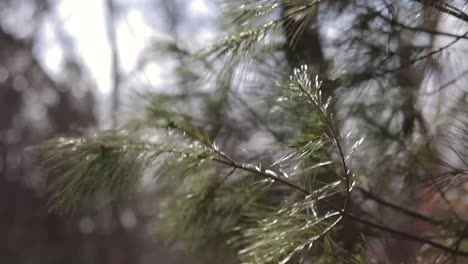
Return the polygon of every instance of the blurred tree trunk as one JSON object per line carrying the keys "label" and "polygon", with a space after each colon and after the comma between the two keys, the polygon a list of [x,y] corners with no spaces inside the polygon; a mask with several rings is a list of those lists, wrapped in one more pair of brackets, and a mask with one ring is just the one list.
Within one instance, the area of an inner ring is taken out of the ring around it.
{"label": "blurred tree trunk", "polygon": [[[422,109],[418,106],[419,93],[422,89],[423,82],[427,74],[437,67],[436,62],[432,57],[426,59],[422,61],[415,68],[412,64],[413,59],[419,56],[417,52],[419,48],[418,37],[421,37],[417,33],[405,30],[402,31],[395,28],[395,37],[398,41],[398,47],[397,54],[401,69],[395,72],[395,76],[400,92],[402,100],[401,108],[402,114],[401,129],[400,133],[401,137],[409,139],[418,133],[423,137],[428,136],[427,126],[423,116]],[[419,200],[418,208],[425,208],[428,203],[432,203],[434,198],[437,194],[433,191],[421,190],[418,184],[414,184],[415,179],[425,174],[424,178],[431,173],[422,168],[435,164],[419,164],[415,170],[407,172],[405,188],[398,196],[400,199],[413,200]],[[421,244],[396,238],[388,239],[386,247],[387,254],[391,262],[400,263],[413,263],[417,254]],[[422,8],[420,24],[416,27],[435,32],[440,18],[440,13],[436,12],[431,8],[428,7]],[[430,230],[423,221],[408,220],[400,224],[401,229],[408,233],[416,235],[424,234]],[[428,43],[423,43],[429,50],[435,48],[434,43],[435,35],[431,34],[428,38]],[[432,215],[432,213],[424,209],[423,215]],[[422,192],[426,194],[420,197]]]}
{"label": "blurred tree trunk", "polygon": [[296,68],[302,65],[306,65],[310,68],[311,72],[321,75],[326,73],[327,69],[327,63],[324,55],[319,30],[318,19],[318,12],[319,6],[317,5],[311,9],[304,9],[307,11],[302,11],[303,7],[309,1],[304,1],[304,4],[300,4],[296,3],[292,4],[286,3],[283,6],[283,17],[285,18],[284,27],[284,35],[285,33],[287,47],[286,52],[286,56],[290,66]]}
{"label": "blurred tree trunk", "polygon": [[93,95],[88,91],[78,99],[71,89],[56,84],[46,75],[32,54],[32,42],[20,40],[0,29],[0,234],[0,258],[3,263],[83,263],[84,259],[77,257],[84,248],[84,236],[78,231],[79,219],[68,221],[54,214],[49,214],[45,200],[39,195],[46,177],[37,168],[29,149],[52,135],[71,134],[79,134],[96,123],[93,111]]}

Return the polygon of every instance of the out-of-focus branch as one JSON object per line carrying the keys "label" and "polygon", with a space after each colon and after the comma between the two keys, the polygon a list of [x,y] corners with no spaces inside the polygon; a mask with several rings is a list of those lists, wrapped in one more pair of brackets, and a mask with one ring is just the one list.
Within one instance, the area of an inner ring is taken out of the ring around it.
{"label": "out-of-focus branch", "polygon": [[414,1],[426,6],[429,6],[438,10],[443,13],[448,14],[459,19],[463,21],[468,22],[468,14],[457,8],[452,5],[445,3],[439,5],[437,2],[439,1],[421,0],[414,0]]}
{"label": "out-of-focus branch", "polygon": [[[459,248],[453,248],[428,239],[410,234],[400,230],[391,228],[359,217],[353,214],[335,206],[334,204],[324,200],[325,203],[344,217],[373,229],[376,229],[398,237],[401,237],[408,240],[425,244],[452,254],[458,256],[468,256],[468,252],[460,250]],[[304,189],[296,184],[278,177],[273,176],[265,172],[266,171],[252,169],[241,164],[235,161],[227,155],[218,150],[216,152],[218,156],[213,158],[213,161],[224,164],[230,167],[250,172],[260,176],[288,186],[309,196],[310,191]]]}
{"label": "out-of-focus branch", "polygon": [[106,0],[107,14],[106,24],[108,39],[111,52],[111,61],[112,101],[112,125],[116,127],[118,120],[117,116],[120,104],[120,87],[121,83],[120,66],[120,60],[117,41],[117,34],[115,25],[116,9],[115,5],[113,0]]}

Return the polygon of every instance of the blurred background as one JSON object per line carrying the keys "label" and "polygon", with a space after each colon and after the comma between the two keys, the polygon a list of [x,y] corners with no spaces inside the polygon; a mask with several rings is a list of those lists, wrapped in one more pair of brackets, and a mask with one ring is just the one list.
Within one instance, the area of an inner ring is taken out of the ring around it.
{"label": "blurred background", "polygon": [[44,172],[34,161],[33,147],[51,137],[63,135],[84,135],[98,129],[113,127],[124,117],[118,116],[116,112],[125,112],[125,107],[132,102],[121,100],[136,89],[159,89],[163,84],[162,76],[170,76],[163,81],[171,82],[170,74],[176,62],[168,56],[159,58],[148,52],[156,42],[165,43],[181,38],[190,38],[193,49],[211,37],[215,32],[209,25],[214,17],[211,7],[203,1],[125,0],[1,0],[0,6],[0,263],[48,263],[107,263],[111,264],[136,263],[191,263],[180,253],[169,252],[151,238],[145,223],[149,213],[138,209],[132,204],[103,211],[85,210],[71,217],[49,213],[46,199],[43,195],[46,179]]}
{"label": "blurred background", "polygon": [[[221,15],[225,2],[238,7],[240,1],[196,0],[0,0],[0,263],[56,264],[65,263],[109,264],[144,263],[204,263],[160,242],[151,235],[153,214],[147,202],[127,201],[101,211],[91,206],[69,217],[48,211],[47,199],[44,195],[48,177],[35,160],[34,146],[52,137],[67,135],[88,135],[98,130],[111,128],[141,114],[137,97],[140,92],[162,93],[151,100],[160,100],[161,107],[169,105],[181,109],[194,123],[201,124],[224,149],[245,161],[272,161],[284,142],[307,127],[307,113],[284,115],[276,107],[278,91],[272,89],[295,67],[305,63],[329,81],[330,94],[339,93],[337,100],[341,108],[333,106],[343,131],[356,131],[350,138],[357,140],[365,136],[365,151],[357,153],[353,166],[371,176],[363,184],[386,198],[402,203],[431,216],[444,201],[417,196],[426,184],[436,186],[461,185],[466,183],[466,177],[458,181],[446,176],[458,168],[467,171],[466,154],[468,75],[466,54],[467,26],[462,20],[441,13],[429,12],[414,1],[328,1],[311,17],[313,27],[306,28],[299,38],[294,33],[303,18],[291,18],[283,32],[271,35],[264,33],[239,41],[239,50],[246,50],[228,71],[223,72],[223,63],[230,62],[228,57],[212,63],[194,57],[196,53],[229,33],[253,26],[242,22],[227,24]],[[397,260],[406,260],[409,254],[399,240],[383,238],[379,232],[370,240],[382,255],[395,255]],[[443,190],[461,218],[466,217],[466,187],[461,190]],[[383,223],[388,222],[390,213],[372,204],[365,208]],[[423,233],[413,223],[391,219],[392,223],[417,234]],[[270,14],[275,17],[296,11],[285,3],[283,8]],[[434,163],[427,147],[450,164]],[[447,1],[465,10],[467,1]],[[200,78],[209,71],[220,78]],[[290,44],[295,40],[298,44],[294,50]]]}

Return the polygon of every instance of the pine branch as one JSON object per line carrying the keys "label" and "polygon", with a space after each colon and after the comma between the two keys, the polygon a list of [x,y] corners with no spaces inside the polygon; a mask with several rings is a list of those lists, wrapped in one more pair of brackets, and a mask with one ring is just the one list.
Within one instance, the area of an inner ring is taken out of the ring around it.
{"label": "pine branch", "polygon": [[418,2],[424,6],[428,6],[433,8],[443,13],[448,14],[459,19],[463,21],[468,22],[468,14],[465,13],[461,10],[447,3],[442,3],[444,4],[440,5],[433,0],[414,0],[412,1]]}
{"label": "pine branch", "polygon": [[157,144],[139,140],[126,133],[114,131],[107,131],[99,134],[92,138],[60,138],[48,141],[39,147],[42,154],[43,165],[50,171],[55,173],[66,172],[52,178],[49,192],[52,196],[50,197],[51,209],[61,209],[67,211],[74,211],[90,202],[92,198],[100,192],[108,193],[108,203],[115,202],[136,192],[139,186],[140,180],[147,170],[160,158],[174,157],[170,162],[183,161],[175,159],[175,157],[183,157],[185,162],[189,159],[197,161],[195,165],[201,162],[210,155],[203,147],[192,144],[185,146],[181,144]]}
{"label": "pine branch", "polygon": [[409,216],[413,218],[427,222],[437,226],[441,226],[445,223],[441,221],[418,213],[402,207],[400,206],[385,200],[374,194],[360,187],[356,188],[356,189],[360,191],[365,197],[373,200],[379,204],[385,206],[389,207],[393,209]]}
{"label": "pine branch", "polygon": [[[323,0],[310,0],[299,3],[293,0],[289,1],[267,1],[253,5],[242,5],[239,9],[241,15],[233,19],[233,22],[239,22],[248,27],[239,33],[231,35],[224,40],[214,45],[207,50],[202,52],[200,56],[203,58],[210,57],[214,60],[227,56],[228,61],[231,65],[235,65],[235,62],[241,61],[247,58],[251,58],[253,54],[258,53],[260,49],[268,50],[268,46],[276,47],[271,45],[272,39],[265,41],[273,30],[279,29],[283,26],[288,27],[287,21],[300,13],[308,13]],[[251,23],[261,20],[260,18],[270,14],[277,9],[284,5],[288,5],[297,6],[298,8],[284,16],[261,24],[260,26],[252,27]],[[299,35],[300,32],[293,31],[293,34]]]}

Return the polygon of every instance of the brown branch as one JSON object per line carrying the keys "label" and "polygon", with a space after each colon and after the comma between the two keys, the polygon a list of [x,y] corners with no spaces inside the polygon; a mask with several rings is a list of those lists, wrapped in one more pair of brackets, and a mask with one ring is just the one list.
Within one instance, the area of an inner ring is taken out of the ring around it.
{"label": "brown branch", "polygon": [[468,22],[468,14],[467,14],[453,6],[446,4],[442,6],[430,2],[435,2],[431,0],[414,0],[424,6],[429,6],[434,8],[442,12],[453,16],[462,20],[466,22]]}
{"label": "brown branch", "polygon": [[[459,236],[457,240],[454,243],[454,250],[456,250],[458,251],[460,247],[462,242],[463,242],[464,238],[466,238],[466,234],[468,231],[468,225],[465,225],[464,229],[461,232],[458,236]],[[453,254],[452,254],[451,258],[453,258],[453,264],[456,264],[457,262],[457,255]]]}
{"label": "brown branch", "polygon": [[456,77],[448,81],[440,86],[437,90],[430,92],[421,93],[421,96],[429,96],[434,95],[450,87],[468,74],[468,69],[466,70],[465,70]]}
{"label": "brown branch", "polygon": [[345,215],[356,222],[363,224],[369,227],[381,230],[391,234],[405,238],[413,241],[418,242],[429,245],[435,248],[437,248],[455,255],[462,256],[468,256],[468,251],[461,251],[457,249],[454,249],[450,247],[433,241],[428,239],[423,238],[403,232],[383,225],[377,224],[361,218],[357,217],[350,213],[346,213]]}
{"label": "brown branch", "polygon": [[443,225],[443,222],[439,220],[429,217],[402,207],[393,203],[387,201],[368,191],[360,187],[355,188],[360,191],[363,195],[370,199],[371,199],[380,204],[384,206],[388,207],[414,218],[430,223],[437,226]]}
{"label": "brown branch", "polygon": [[[379,11],[380,12],[375,12],[374,10],[369,7],[363,7],[385,21],[394,26],[400,27],[400,28],[413,31],[426,33],[436,35],[440,35],[444,36],[457,38],[468,39],[468,37],[461,35],[440,31],[433,29],[423,28],[419,27],[415,27],[409,26],[398,21],[396,17],[394,18],[388,17],[384,15]],[[387,5],[387,8],[390,13],[392,13],[390,9],[391,9],[391,7]]]}
{"label": "brown branch", "polygon": [[321,98],[314,99],[314,96],[308,91],[306,87],[305,87],[300,83],[299,87],[302,92],[307,95],[309,101],[316,109],[320,114],[322,118],[322,122],[323,120],[327,126],[330,133],[329,137],[331,138],[334,144],[337,149],[340,159],[341,164],[343,168],[346,187],[346,192],[345,201],[342,209],[346,212],[348,208],[351,189],[351,178],[350,171],[347,165],[346,158],[342,146],[340,142],[340,138],[335,130],[333,123],[326,112],[316,100],[321,100]]}
{"label": "brown branch", "polygon": [[418,27],[414,27],[406,25],[400,22],[393,19],[391,19],[381,14],[378,14],[378,16],[387,22],[395,26],[399,27],[403,29],[419,32],[421,32],[429,34],[438,35],[456,38],[460,38],[463,39],[468,40],[468,37],[464,35],[460,35],[452,33],[446,32],[430,29]]}
{"label": "brown branch", "polygon": [[[375,229],[379,229],[392,235],[402,237],[409,240],[429,245],[435,248],[437,248],[455,255],[462,256],[468,256],[468,252],[455,249],[433,241],[429,239],[421,237],[406,233],[402,231],[395,229],[363,219],[349,212],[337,207],[332,203],[324,199],[323,202],[338,212],[344,217],[348,217],[349,219]],[[273,180],[286,185],[307,195],[311,195],[311,192],[294,183],[280,177],[265,173],[263,170],[256,170],[245,166],[238,163],[222,152],[218,151],[218,157],[214,157],[213,160],[220,163],[236,168],[253,173],[262,177]]]}
{"label": "brown branch", "polygon": [[378,77],[397,72],[415,64],[417,62],[426,59],[444,51],[449,48],[463,38],[467,37],[468,35],[468,31],[464,33],[464,34],[457,37],[452,41],[445,45],[424,55],[423,55],[411,60],[407,63],[391,69],[386,70],[380,73],[375,75],[374,77]]}
{"label": "brown branch", "polygon": [[231,159],[226,158],[226,156],[220,155],[221,159],[216,157],[212,159],[215,161],[236,168],[262,176],[269,179],[273,180],[274,182],[278,182],[290,187],[291,188],[299,191],[307,195],[312,194],[308,190],[286,179],[270,174],[267,173],[263,170],[257,170],[253,168],[247,167],[234,161]]}
{"label": "brown branch", "polygon": [[[338,212],[342,216],[354,221],[365,225],[371,228],[375,228],[393,235],[402,237],[409,240],[426,244],[458,256],[468,256],[468,252],[453,248],[433,241],[429,239],[417,236],[373,222],[361,218],[347,211],[348,200],[350,196],[350,179],[349,170],[346,163],[346,158],[343,150],[338,140],[339,139],[333,128],[331,121],[315,102],[314,99],[310,93],[306,93],[315,106],[319,108],[321,114],[324,115],[325,119],[330,130],[331,136],[335,143],[341,158],[346,180],[347,192],[344,208],[339,208],[334,204],[324,199],[323,202]],[[217,156],[212,158],[213,161],[238,169],[253,173],[262,177],[285,185],[306,195],[310,195],[312,192],[285,178],[278,176],[274,173],[268,173],[262,168],[257,169],[239,163],[222,151],[210,144],[211,145],[207,145]],[[384,200],[360,188],[359,190],[374,200],[386,206],[418,219],[437,225],[442,225],[442,222],[409,210]],[[305,87],[300,87],[306,91]]]}

